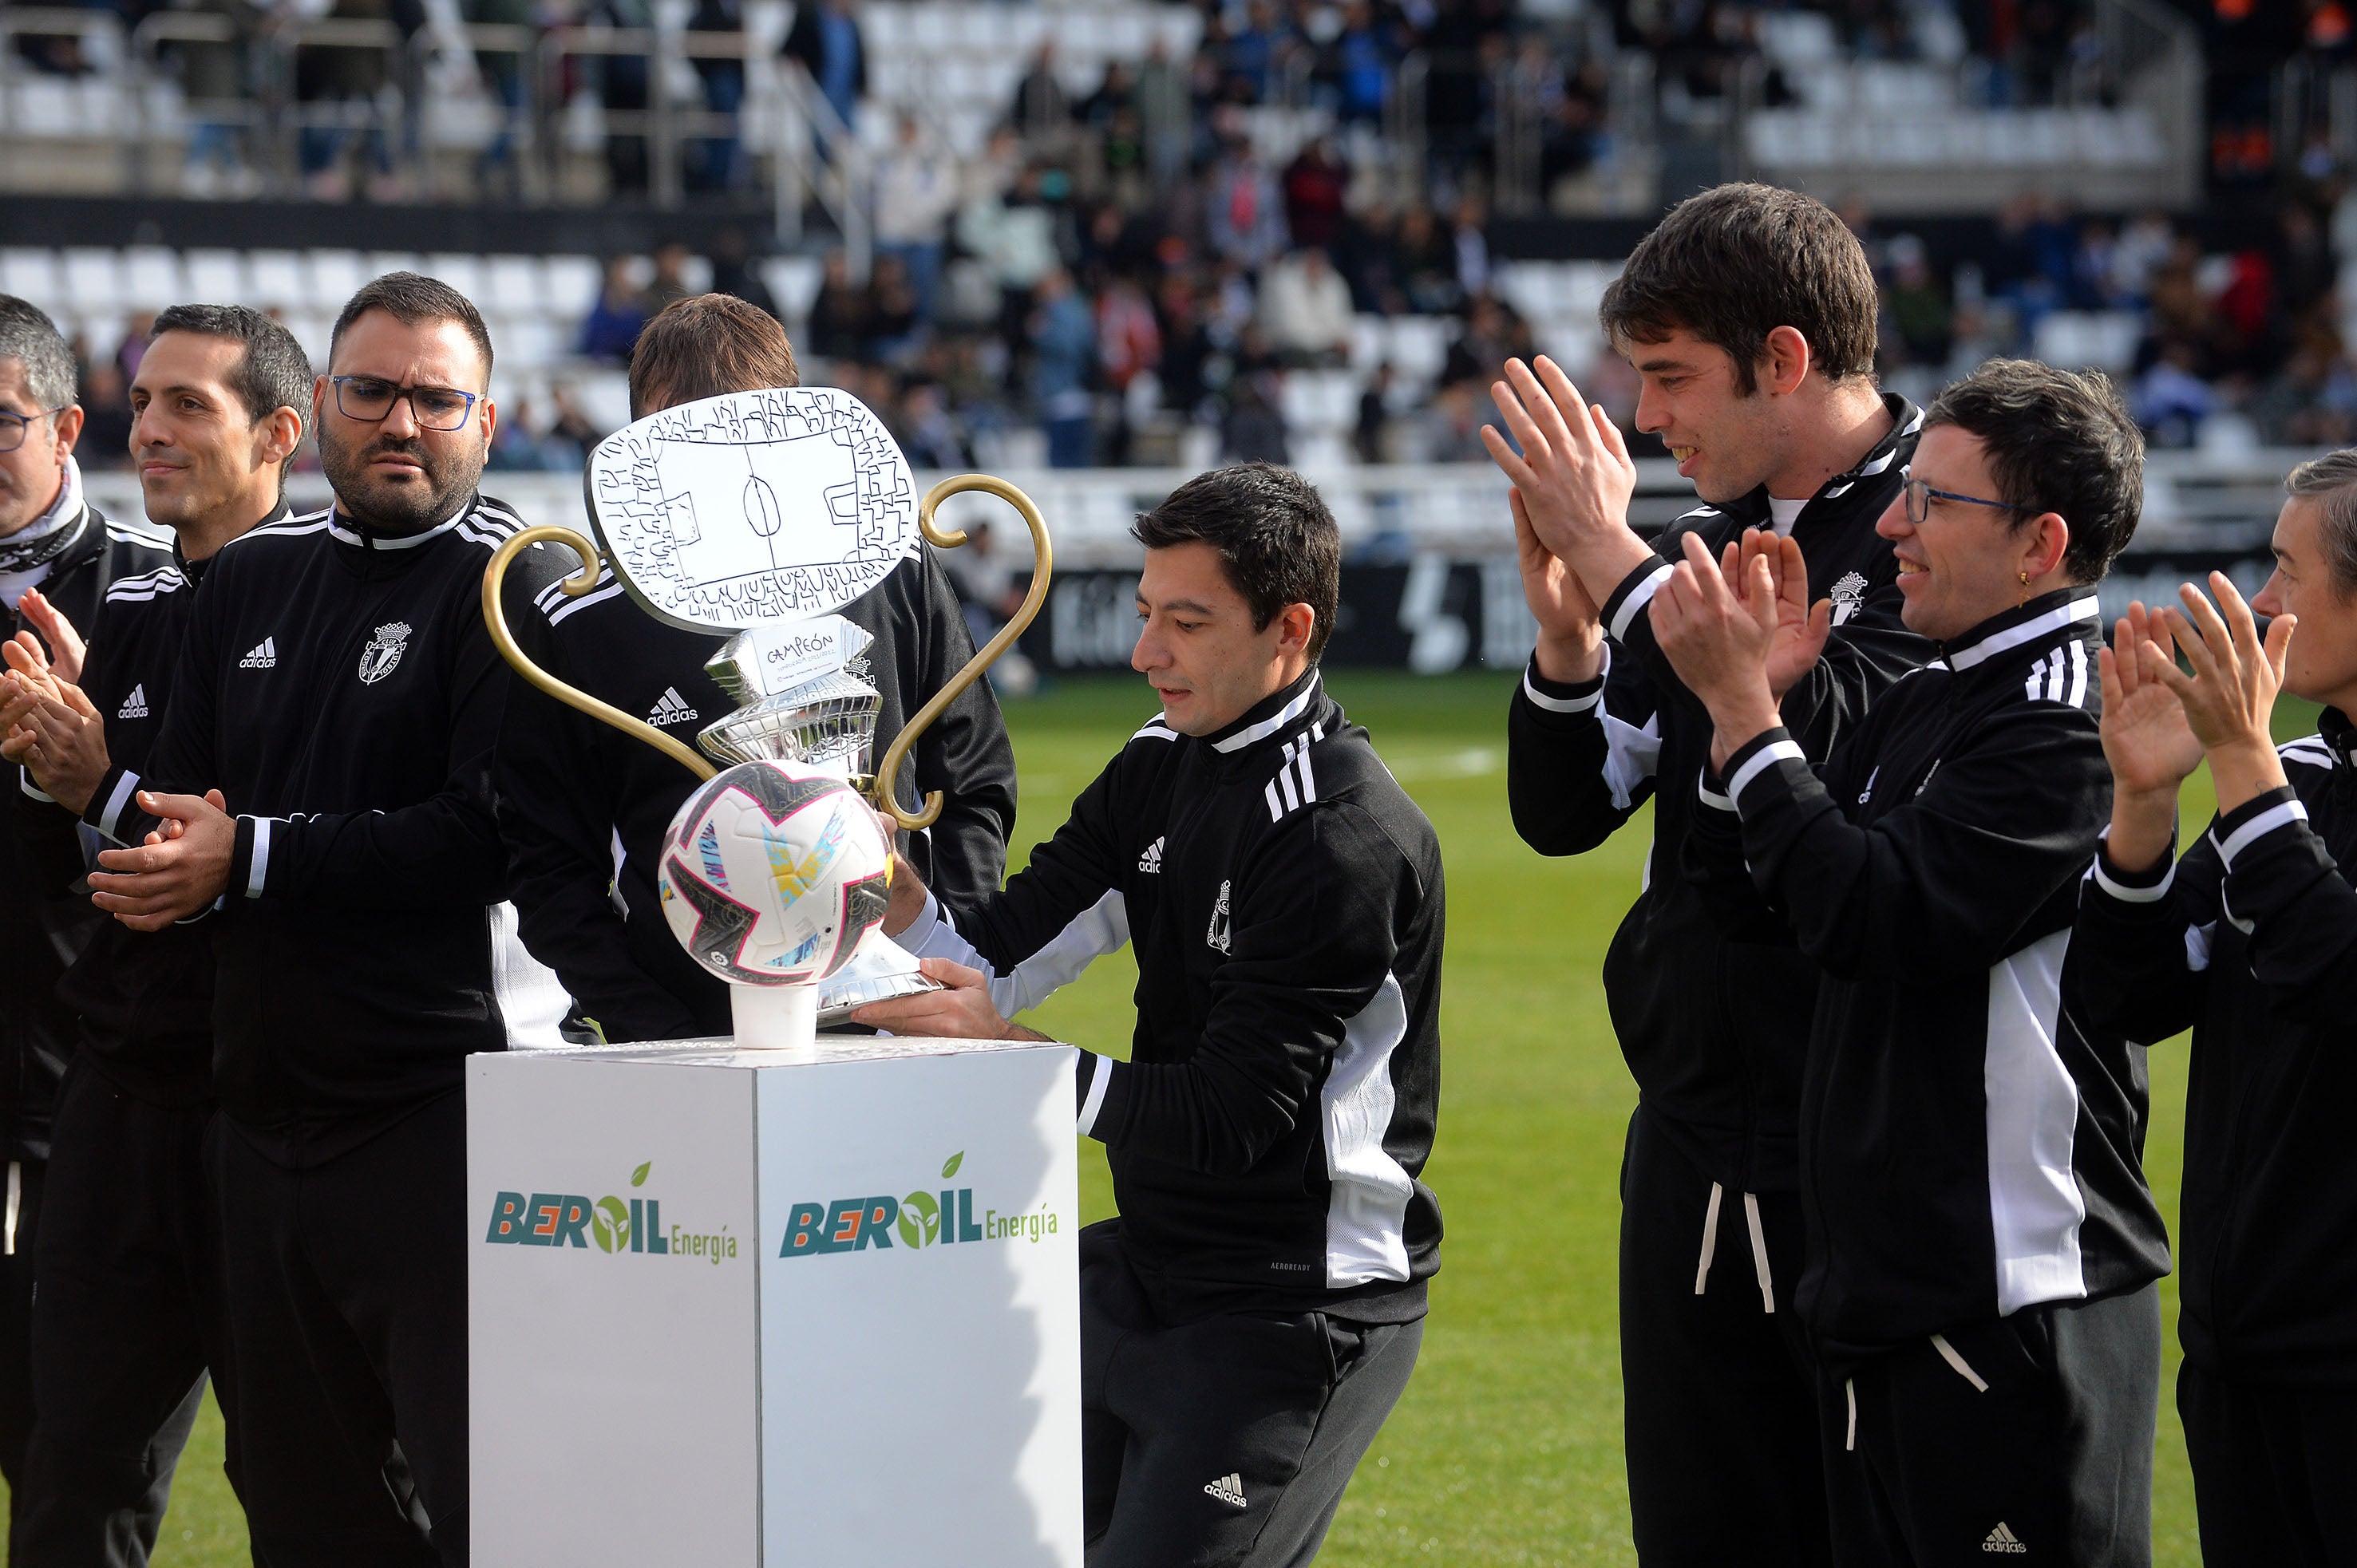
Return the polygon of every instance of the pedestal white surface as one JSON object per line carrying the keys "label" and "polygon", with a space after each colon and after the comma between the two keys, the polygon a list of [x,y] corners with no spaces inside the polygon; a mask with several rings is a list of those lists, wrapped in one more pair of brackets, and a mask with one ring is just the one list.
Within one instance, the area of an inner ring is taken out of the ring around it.
{"label": "pedestal white surface", "polygon": [[473,1561],[481,1568],[692,1563],[700,1568],[1078,1568],[1082,1562],[1076,1165],[1070,1048],[1010,1043],[823,1036],[810,1054],[734,1050],[728,1043],[475,1056],[468,1067]]}

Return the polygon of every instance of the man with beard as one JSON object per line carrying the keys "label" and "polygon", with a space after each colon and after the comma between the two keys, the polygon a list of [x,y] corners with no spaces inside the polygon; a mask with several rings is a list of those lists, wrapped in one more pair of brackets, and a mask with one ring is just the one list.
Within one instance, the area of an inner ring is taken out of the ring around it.
{"label": "man with beard", "polygon": [[[84,499],[75,450],[82,424],[72,353],[47,315],[21,299],[0,294],[0,637],[14,636],[22,652],[78,674],[82,649],[70,623],[90,624],[111,583],[169,564],[168,541],[109,521]],[[37,875],[10,812],[0,812],[0,1473],[16,1487],[33,1418],[28,1342],[35,1243],[44,1202],[53,1096],[76,1036],[71,1011],[56,997],[59,978],[100,922],[71,882],[45,882]]]}
{"label": "man with beard", "polygon": [[474,492],[494,427],[489,336],[474,306],[444,284],[395,273],[361,289],[340,313],[312,408],[334,507],[253,530],[216,558],[188,628],[166,725],[135,808],[167,823],[162,842],[145,843],[133,817],[90,879],[98,906],[136,929],[158,929],[218,905],[214,1079],[220,1111],[206,1153],[220,1203],[245,1498],[256,1556],[278,1567],[466,1562],[468,1456],[462,1060],[471,1052],[558,1043],[565,993],[517,944],[490,798],[490,763],[509,677],[479,614],[480,580],[490,554],[522,525],[511,511]]}

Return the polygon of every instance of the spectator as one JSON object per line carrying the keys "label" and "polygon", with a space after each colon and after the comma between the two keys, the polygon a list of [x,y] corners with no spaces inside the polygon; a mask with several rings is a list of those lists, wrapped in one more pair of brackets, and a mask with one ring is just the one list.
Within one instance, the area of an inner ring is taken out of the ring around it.
{"label": "spectator", "polygon": [[741,299],[783,322],[783,314],[770,291],[753,266],[746,236],[736,227],[723,227],[713,237],[711,252],[711,292]]}
{"label": "spectator", "polygon": [[2197,444],[2203,423],[2215,409],[2216,398],[2211,388],[2198,374],[2199,356],[2195,346],[2181,338],[2172,338],[2163,345],[2158,358],[2136,383],[2132,400],[2132,412],[2152,447],[2188,448]]}
{"label": "spectator", "polygon": [[1232,137],[1210,179],[1207,205],[1207,226],[1211,247],[1220,256],[1254,269],[1282,252],[1287,246],[1286,218],[1275,181],[1242,136]]}
{"label": "spectator", "polygon": [[120,470],[131,467],[130,445],[134,421],[129,408],[127,386],[118,364],[113,358],[102,358],[83,366],[78,401],[85,417],[73,456],[84,470]]}
{"label": "spectator", "polygon": [[252,50],[264,12],[250,0],[192,0],[189,10],[227,17],[233,36],[226,42],[185,41],[178,45],[181,93],[191,122],[183,175],[183,189],[188,197],[251,197],[259,193],[261,183],[243,145],[245,118],[254,95]]}
{"label": "spectator", "polygon": [[1353,431],[1352,447],[1360,462],[1378,465],[1389,460],[1391,418],[1389,403],[1396,374],[1389,361],[1380,362],[1361,393]]}
{"label": "spectator", "polygon": [[873,361],[895,367],[907,363],[923,345],[924,328],[919,317],[917,301],[904,265],[895,256],[878,256],[869,283],[865,357]]}
{"label": "spectator", "polygon": [[918,318],[928,327],[936,320],[941,272],[948,220],[959,206],[958,177],[952,161],[929,142],[915,116],[904,110],[899,116],[895,146],[880,162],[876,174],[875,233],[878,254],[896,258],[904,268],[915,295]]}
{"label": "spectator", "polygon": [[1291,243],[1297,247],[1316,246],[1331,251],[1341,233],[1350,174],[1329,137],[1322,135],[1311,138],[1283,175],[1284,199]]}
{"label": "spectator", "polygon": [[684,243],[673,239],[665,241],[654,252],[652,279],[645,292],[642,306],[643,317],[650,319],[670,305],[694,293],[686,282],[685,271],[692,255]]}
{"label": "spectator", "polygon": [[829,252],[824,260],[821,285],[811,307],[806,331],[810,352],[827,361],[856,362],[871,337],[869,325],[870,299],[867,291],[851,282],[847,257],[839,250]]}
{"label": "spectator", "polygon": [[1140,72],[1136,98],[1151,177],[1157,188],[1167,188],[1178,179],[1185,166],[1192,136],[1192,107],[1186,68],[1171,59],[1167,47],[1157,37]]}
{"label": "spectator", "polygon": [[1306,247],[1271,267],[1264,278],[1258,320],[1279,355],[1291,365],[1325,368],[1347,364],[1354,317],[1350,289],[1320,249]]}
{"label": "spectator", "polygon": [[1063,149],[1071,128],[1073,107],[1055,69],[1055,44],[1049,40],[1039,43],[1028,70],[1018,81],[1007,117],[1027,143],[1038,149],[1053,153]]}
{"label": "spectator", "polygon": [[644,295],[632,279],[632,263],[629,257],[615,257],[608,260],[599,297],[584,323],[578,349],[583,357],[625,366],[647,319]]}
{"label": "spectator", "polygon": [[[345,160],[354,139],[349,123],[357,118],[368,122],[361,143],[372,196],[386,197],[392,166],[390,146],[376,111],[380,95],[389,82],[386,51],[377,48],[311,45],[295,49],[295,94],[302,117],[298,160],[310,195],[323,200],[345,200],[353,194],[353,183]],[[393,19],[386,0],[334,0],[326,13],[331,19],[380,22]]]}
{"label": "spectator", "polygon": [[[913,467],[956,472],[974,468],[975,459],[971,442],[951,409],[946,391],[938,381],[912,380],[902,396],[901,443]],[[946,565],[964,553],[961,549],[942,557]]]}
{"label": "spectator", "polygon": [[1276,378],[1272,374],[1239,375],[1232,385],[1229,406],[1221,424],[1222,462],[1230,463],[1265,461],[1283,466],[1291,464],[1288,432],[1275,401]]}
{"label": "spectator", "polygon": [[[609,194],[644,193],[649,188],[648,138],[640,120],[650,106],[651,61],[642,54],[619,53],[589,57],[599,102],[608,119],[605,152]],[[647,31],[654,26],[650,0],[587,0],[578,18],[583,27]]]}
{"label": "spectator", "polygon": [[1400,220],[1392,247],[1388,269],[1405,308],[1426,314],[1449,314],[1458,308],[1465,296],[1457,276],[1458,251],[1450,237],[1440,234],[1429,209],[1419,206],[1409,208]]}
{"label": "spectator", "polygon": [[1033,356],[1032,397],[1048,440],[1049,466],[1057,467],[1089,467],[1093,456],[1092,401],[1089,385],[1091,368],[1096,355],[1095,332],[1088,305],[1078,295],[1070,274],[1059,267],[1049,272],[1038,284],[1028,333]]}
{"label": "spectator", "polygon": [[1889,329],[1880,335],[1883,342],[1898,349],[1905,364],[1946,366],[1953,346],[1953,317],[1945,295],[1934,280],[1924,244],[1919,237],[1908,233],[1894,239],[1889,249],[1893,276],[1883,301]]}
{"label": "spectator", "polygon": [[867,92],[867,65],[863,35],[847,0],[815,0],[797,7],[780,52],[802,66],[824,100],[845,127],[856,130],[856,104]]}
{"label": "spectator", "polygon": [[[718,57],[697,54],[690,61],[701,81],[707,113],[726,117],[727,128],[716,134],[700,138],[694,143],[686,166],[686,188],[705,193],[735,190],[746,182],[746,167],[741,141],[737,133],[737,118],[746,92],[746,66],[742,56]],[[697,0],[686,24],[689,32],[726,36],[742,39],[744,33],[741,0]]]}
{"label": "spectator", "polygon": [[1388,26],[1379,21],[1371,0],[1351,0],[1343,14],[1343,27],[1334,44],[1339,117],[1344,122],[1380,125],[1389,106],[1398,53]]}
{"label": "spectator", "polygon": [[[474,52],[479,76],[490,101],[499,108],[499,127],[476,161],[475,176],[479,191],[490,195],[495,180],[510,201],[520,200],[522,195],[520,165],[513,153],[523,100],[524,57],[514,50],[479,49]],[[468,24],[533,29],[538,18],[533,0],[463,0],[459,13]]]}

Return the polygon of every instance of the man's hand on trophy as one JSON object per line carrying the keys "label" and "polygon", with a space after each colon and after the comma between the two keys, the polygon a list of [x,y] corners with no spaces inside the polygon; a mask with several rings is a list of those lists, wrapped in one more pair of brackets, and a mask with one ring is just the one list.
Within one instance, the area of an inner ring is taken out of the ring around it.
{"label": "man's hand on trophy", "polygon": [[920,959],[920,971],[942,989],[868,1004],[851,1013],[851,1021],[887,1030],[901,1036],[1008,1039],[1048,1041],[1050,1037],[1008,1022],[998,1014],[991,998],[985,976],[980,972],[943,958]]}

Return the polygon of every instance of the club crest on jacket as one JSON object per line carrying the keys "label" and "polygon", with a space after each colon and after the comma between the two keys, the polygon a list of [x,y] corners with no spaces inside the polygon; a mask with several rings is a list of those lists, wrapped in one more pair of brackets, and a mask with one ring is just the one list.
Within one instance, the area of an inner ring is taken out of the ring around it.
{"label": "club crest on jacket", "polygon": [[396,622],[378,627],[373,637],[363,650],[358,668],[359,678],[363,683],[373,684],[393,671],[402,658],[412,629],[406,623]]}

